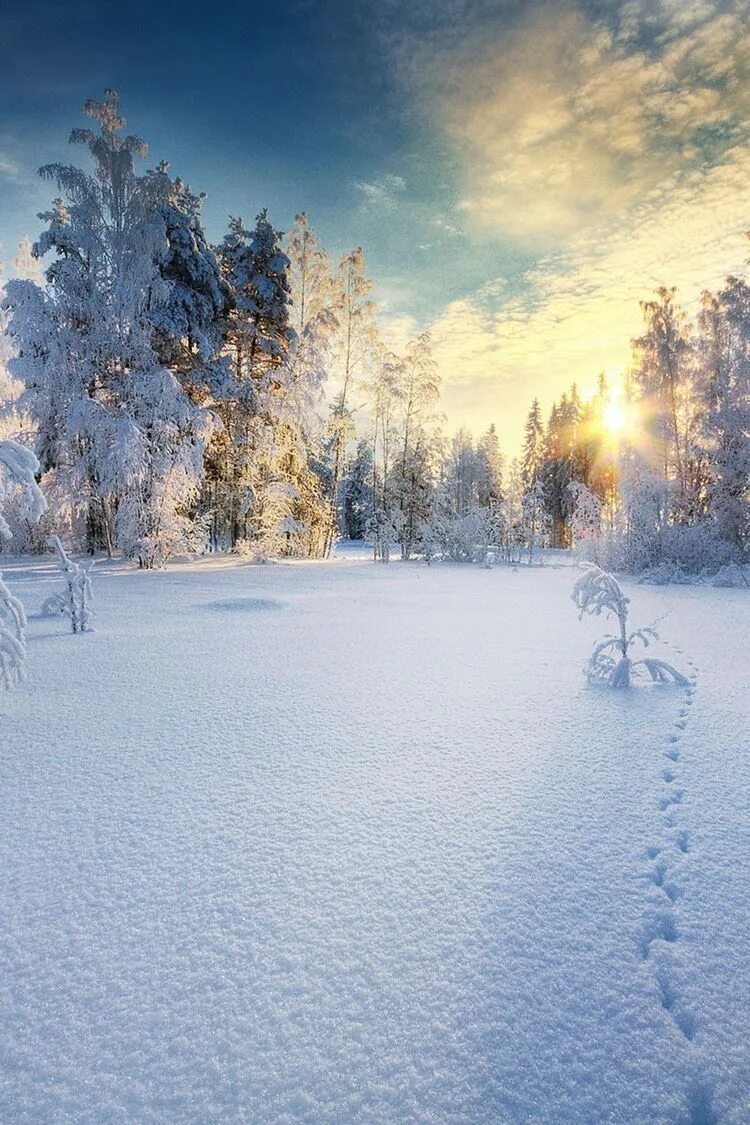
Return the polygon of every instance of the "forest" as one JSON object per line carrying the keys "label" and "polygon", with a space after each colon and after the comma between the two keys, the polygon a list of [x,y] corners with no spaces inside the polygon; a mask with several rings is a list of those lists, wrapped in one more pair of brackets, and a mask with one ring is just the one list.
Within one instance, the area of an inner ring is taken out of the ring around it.
{"label": "forest", "polygon": [[85,104],[94,127],[73,129],[70,141],[90,152],[91,170],[54,163],[39,170],[56,192],[36,241],[22,242],[2,300],[0,347],[0,438],[34,451],[47,510],[38,524],[31,524],[4,460],[5,537],[14,552],[41,552],[53,532],[78,552],[118,554],[150,569],[176,556],[227,550],[254,559],[328,556],[337,538],[367,539],[376,558],[534,561],[544,547],[572,549],[611,568],[677,581],[719,572],[744,584],[750,528],[750,288],[744,278],[728,277],[718,292],[705,292],[696,316],[688,316],[674,289],[662,288],[642,303],[643,327],[626,370],[616,376],[581,372],[582,384],[596,387],[587,397],[575,385],[550,407],[533,398],[516,456],[506,456],[493,423],[480,435],[446,432],[440,404],[440,377],[426,329],[396,355],[383,344],[363,250],[357,247],[333,263],[304,212],[288,232],[277,231],[264,208],[251,223],[232,217],[221,243],[211,245],[200,218],[202,198],[165,164],[139,172],[148,147],[126,131],[117,95],[108,90],[103,101]]}

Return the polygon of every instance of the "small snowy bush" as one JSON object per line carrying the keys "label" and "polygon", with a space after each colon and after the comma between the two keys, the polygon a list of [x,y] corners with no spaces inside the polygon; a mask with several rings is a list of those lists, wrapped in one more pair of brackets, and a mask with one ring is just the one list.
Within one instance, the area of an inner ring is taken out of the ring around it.
{"label": "small snowy bush", "polygon": [[710,584],[715,587],[740,588],[746,588],[750,587],[750,568],[743,567],[735,563],[731,563],[726,566],[722,567],[713,577]]}
{"label": "small snowy bush", "polygon": [[[47,506],[36,481],[36,474],[39,470],[39,464],[34,454],[14,441],[0,441],[0,539],[9,539],[12,533],[3,513],[4,504],[21,489],[21,510],[25,518],[31,522],[37,522]],[[11,688],[23,678],[26,653],[25,629],[26,617],[21,603],[11,594],[0,575],[0,679],[4,687]]]}
{"label": "small snowy bush", "polygon": [[633,644],[637,642],[647,646],[659,636],[653,628],[645,628],[629,633],[627,623],[629,602],[614,577],[593,563],[583,563],[583,572],[575,584],[571,596],[579,610],[579,618],[584,614],[599,615],[603,612],[617,619],[619,629],[618,633],[608,635],[596,645],[585,670],[590,681],[604,683],[617,688],[630,686],[632,676],[645,671],[654,682],[663,683],[671,681],[681,684],[688,684],[686,677],[665,661],[649,657],[633,660],[630,654]]}
{"label": "small snowy bush", "polygon": [[688,573],[681,564],[677,562],[664,560],[645,569],[638,577],[638,584],[659,585],[692,585],[699,581],[697,575]]}
{"label": "small snowy bush", "polygon": [[91,614],[92,588],[89,574],[90,568],[85,568],[68,558],[58,537],[53,536],[48,539],[48,547],[58,555],[58,564],[65,580],[65,590],[61,593],[52,595],[46,599],[42,607],[42,615],[63,615],[69,618],[73,634],[87,630]]}

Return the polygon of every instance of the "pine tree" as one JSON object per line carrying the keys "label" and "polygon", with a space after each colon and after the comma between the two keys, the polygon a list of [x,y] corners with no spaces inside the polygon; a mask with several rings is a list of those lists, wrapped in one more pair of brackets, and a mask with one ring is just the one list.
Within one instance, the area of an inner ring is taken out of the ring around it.
{"label": "pine tree", "polygon": [[[545,482],[542,475],[545,461],[545,436],[538,399],[535,398],[529,411],[526,422],[521,467],[521,474],[524,491],[522,506],[524,534],[529,550],[529,564],[533,559],[533,553],[538,541],[540,528],[543,522],[545,513]],[[550,429],[556,437],[556,420],[550,419]]]}
{"label": "pine tree", "polygon": [[372,524],[373,512],[373,460],[371,443],[364,439],[360,439],[344,482],[344,526],[346,537],[353,540],[363,540]]}
{"label": "pine tree", "polygon": [[504,460],[495,426],[493,423],[477,443],[476,452],[479,476],[477,497],[479,505],[490,509],[494,508],[501,502],[503,495]]}
{"label": "pine tree", "polygon": [[538,399],[534,398],[526,420],[521,467],[522,480],[525,488],[532,488],[537,480],[544,457],[544,431]]}
{"label": "pine tree", "polygon": [[281,467],[286,443],[279,443],[282,411],[288,371],[285,360],[293,332],[289,324],[289,260],[281,249],[281,233],[273,228],[264,209],[258,216],[253,230],[247,229],[241,219],[232,219],[220,249],[224,278],[230,288],[232,306],[226,325],[225,348],[231,366],[232,390],[217,406],[223,425],[209,452],[209,476],[216,501],[214,520],[216,536],[225,531],[232,549],[242,541],[256,544],[262,553],[272,552],[285,542],[295,494]]}
{"label": "pine tree", "polygon": [[201,221],[202,196],[196,194],[179,178],[171,179],[167,162],[161,162],[156,169],[146,173],[144,191],[149,211],[161,218],[165,239],[155,259],[159,274],[168,284],[165,302],[155,308],[151,319],[154,329],[153,343],[161,364],[170,369],[193,400],[201,404],[227,396],[231,388],[229,366],[223,351],[227,317],[230,310],[231,290],[223,276],[217,255],[208,242]]}

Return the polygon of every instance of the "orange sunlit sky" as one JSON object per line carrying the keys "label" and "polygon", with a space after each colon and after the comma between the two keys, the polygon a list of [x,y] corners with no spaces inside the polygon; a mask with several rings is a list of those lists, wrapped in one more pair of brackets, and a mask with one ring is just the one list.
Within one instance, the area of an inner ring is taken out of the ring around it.
{"label": "orange sunlit sky", "polygon": [[286,0],[271,10],[231,1],[220,24],[207,24],[203,7],[76,1],[58,8],[32,0],[3,18],[8,41],[0,138],[0,237],[7,262],[19,237],[39,230],[35,214],[49,202],[49,188],[34,178],[38,164],[69,157],[65,142],[85,100],[112,85],[120,91],[129,127],[149,141],[154,158],[169,157],[173,170],[208,195],[205,213],[210,236],[220,238],[228,214],[251,215],[265,203],[281,228],[304,208],[333,255],[361,243],[376,285],[380,321],[388,340],[398,346],[413,332],[430,327],[443,380],[443,406],[449,428],[464,424],[477,431],[495,421],[507,450],[514,451],[529,400],[537,393],[545,410],[571,381],[590,391],[599,371],[620,372],[640,323],[639,302],[660,284],[676,285],[687,307],[725,275],[745,269],[750,210],[750,8],[744,0],[608,0],[576,3],[527,0],[449,0],[420,4]]}

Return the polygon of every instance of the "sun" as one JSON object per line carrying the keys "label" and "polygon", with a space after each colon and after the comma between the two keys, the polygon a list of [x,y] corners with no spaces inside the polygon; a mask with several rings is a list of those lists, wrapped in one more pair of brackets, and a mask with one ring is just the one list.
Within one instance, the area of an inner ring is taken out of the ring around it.
{"label": "sun", "polygon": [[603,427],[607,433],[613,437],[621,437],[628,425],[627,411],[623,403],[619,398],[613,397],[604,406],[602,419]]}

